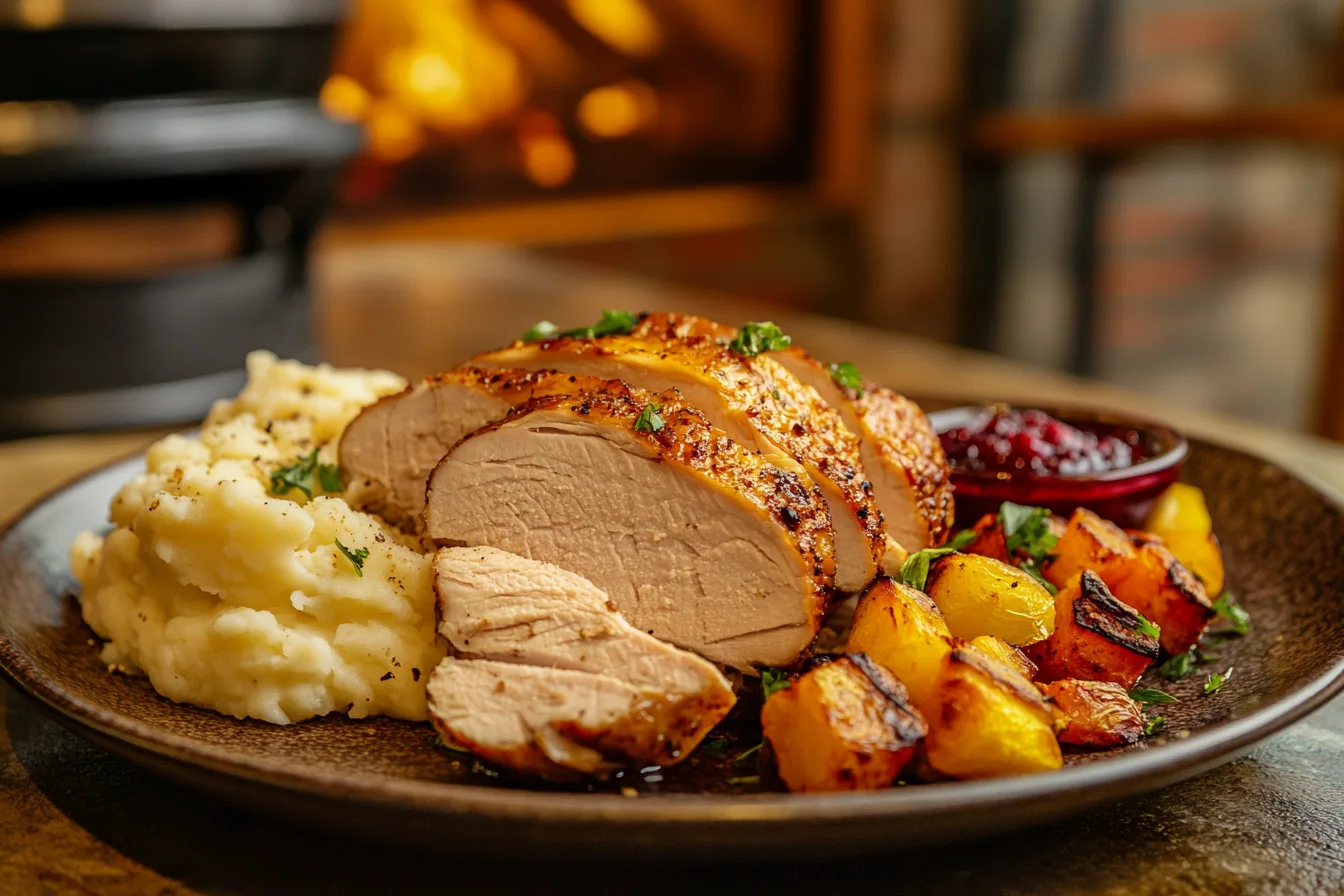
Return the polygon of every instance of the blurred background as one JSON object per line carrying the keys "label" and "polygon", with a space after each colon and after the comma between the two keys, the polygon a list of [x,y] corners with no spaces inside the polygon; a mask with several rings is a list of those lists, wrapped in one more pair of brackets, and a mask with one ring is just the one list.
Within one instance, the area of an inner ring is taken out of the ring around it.
{"label": "blurred background", "polygon": [[582,307],[668,307],[668,285],[694,289],[700,311],[736,296],[761,317],[806,310],[998,354],[1159,394],[1168,401],[1344,439],[1344,259],[1339,164],[1344,152],[1344,2],[1336,0],[271,0],[0,0],[0,290],[8,325],[0,329],[0,430],[9,435],[188,419],[239,383],[239,359],[250,348],[421,372],[513,335],[527,322]]}

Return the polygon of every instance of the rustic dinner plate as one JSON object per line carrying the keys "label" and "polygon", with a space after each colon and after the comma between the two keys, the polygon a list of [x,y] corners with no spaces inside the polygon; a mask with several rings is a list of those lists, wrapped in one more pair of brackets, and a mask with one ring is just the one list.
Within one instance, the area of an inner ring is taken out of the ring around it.
{"label": "rustic dinner plate", "polygon": [[[1122,750],[1076,757],[1060,772],[995,781],[909,786],[873,793],[798,796],[771,791],[769,764],[730,748],[722,756],[696,755],[675,769],[632,770],[609,784],[565,790],[514,782],[436,745],[429,726],[386,720],[323,719],[284,727],[240,721],[162,699],[140,678],[111,673],[100,663],[92,632],[81,622],[67,569],[67,547],[80,529],[103,527],[112,494],[144,463],[139,457],[95,472],[39,503],[0,536],[0,671],[76,733],[182,783],[263,811],[367,837],[446,850],[484,850],[518,857],[549,855],[776,858],[888,850],[1020,828],[1172,783],[1227,761],[1322,704],[1344,685],[1344,508],[1313,486],[1264,460],[1196,441],[1183,478],[1204,489],[1226,554],[1230,587],[1254,618],[1249,635],[1220,645],[1212,671],[1236,667],[1228,683],[1214,696],[1202,695],[1203,673],[1165,686],[1180,702],[1162,707],[1169,733]],[[743,708],[743,745],[752,743],[749,706]]]}

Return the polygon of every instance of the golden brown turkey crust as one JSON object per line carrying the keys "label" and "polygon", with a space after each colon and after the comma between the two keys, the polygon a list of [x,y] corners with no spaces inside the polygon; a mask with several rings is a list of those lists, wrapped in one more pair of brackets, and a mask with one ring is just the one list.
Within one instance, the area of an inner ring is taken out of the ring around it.
{"label": "golden brown turkey crust", "polygon": [[[702,318],[664,313],[643,315],[632,334],[607,336],[592,340],[561,337],[535,343],[543,351],[602,357],[644,355],[672,361],[712,380],[734,411],[754,421],[758,431],[815,476],[831,482],[859,522],[868,545],[874,574],[885,549],[885,524],[861,462],[858,438],[847,428],[838,412],[770,357],[747,358],[730,350],[723,343],[736,331]],[[508,351],[483,355],[511,362]],[[525,343],[515,342],[510,349],[521,349]]]}
{"label": "golden brown turkey crust", "polygon": [[[570,394],[538,396],[514,408],[503,420],[490,424],[461,441],[479,437],[515,420],[536,413],[559,410],[623,428],[634,440],[645,444],[661,463],[676,463],[761,510],[785,531],[789,542],[802,557],[805,574],[812,587],[808,622],[816,629],[834,597],[834,539],[832,523],[824,500],[815,486],[793,472],[782,470],[756,452],[748,451],[712,425],[699,410],[688,405],[676,389],[655,395],[629,386],[619,380],[609,380],[590,390]],[[664,425],[655,432],[637,428],[635,423],[651,403],[657,408]]]}
{"label": "golden brown turkey crust", "polygon": [[890,389],[865,382],[864,393],[853,398],[856,412],[873,436],[875,447],[881,459],[906,472],[921,517],[928,523],[928,545],[937,547],[945,541],[953,523],[954,506],[951,479],[944,451],[926,416],[917,404]]}

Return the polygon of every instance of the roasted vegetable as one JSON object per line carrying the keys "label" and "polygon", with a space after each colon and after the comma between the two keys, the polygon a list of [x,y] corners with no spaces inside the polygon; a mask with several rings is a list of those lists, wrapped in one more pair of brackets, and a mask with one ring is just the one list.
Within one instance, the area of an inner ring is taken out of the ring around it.
{"label": "roasted vegetable", "polygon": [[989,636],[980,636],[975,638],[969,643],[970,647],[1007,665],[1029,680],[1036,677],[1037,665],[1021,650],[1000,639]]}
{"label": "roasted vegetable", "polygon": [[864,654],[850,654],[815,667],[796,680],[791,687],[775,692],[765,703],[761,717],[764,734],[773,749],[781,779],[794,792],[869,790],[891,786],[928,730],[921,715],[911,707],[904,686],[886,670]]}
{"label": "roasted vegetable", "polygon": [[1086,747],[1108,747],[1134,743],[1143,735],[1145,720],[1139,704],[1129,697],[1125,687],[1111,682],[1066,679],[1040,686],[1043,693],[1053,701],[1056,734],[1061,743]]}
{"label": "roasted vegetable", "polygon": [[930,728],[925,742],[928,763],[941,774],[963,779],[996,777],[1053,770],[1062,767],[1062,755],[1054,732],[1052,711],[1037,689],[1011,668],[974,650],[961,648],[953,650],[945,660],[928,703],[922,708]]}
{"label": "roasted vegetable", "polygon": [[951,651],[950,633],[936,605],[923,593],[885,577],[876,580],[859,599],[854,613],[848,644],[848,652],[865,654],[890,671],[904,684],[916,706],[923,705],[942,667],[944,659]]}
{"label": "roasted vegetable", "polygon": [[1113,682],[1131,688],[1142,673],[1159,655],[1158,639],[1148,632],[1142,617],[1130,607],[1116,599],[1098,576],[1090,571],[1084,571],[1077,583],[1060,590],[1056,596],[1056,629],[1049,638],[1025,649],[1026,654],[1040,668],[1034,678],[1044,682],[1073,679]]}
{"label": "roasted vegetable", "polygon": [[961,549],[966,553],[990,557],[1006,563],[1011,562],[1007,549],[1005,537],[997,514],[986,514],[973,526],[974,539]]}
{"label": "roasted vegetable", "polygon": [[1063,533],[1052,550],[1052,558],[1043,565],[1043,573],[1049,582],[1061,589],[1070,585],[1086,570],[1091,570],[1109,585],[1114,580],[1118,580],[1126,564],[1130,563],[1137,552],[1130,536],[1123,530],[1089,510],[1079,508],[1069,519]]}
{"label": "roasted vegetable", "polygon": [[1090,511],[1079,508],[1069,520],[1065,533],[1054,547],[1054,560],[1046,564],[1043,574],[1059,588],[1072,584],[1084,570],[1093,570],[1116,597],[1160,627],[1162,648],[1173,654],[1184,653],[1197,641],[1213,612],[1203,587],[1166,547],[1152,540],[1140,538],[1138,546],[1130,535]]}
{"label": "roasted vegetable", "polygon": [[1211,519],[1201,489],[1184,483],[1174,483],[1159,496],[1148,516],[1144,529],[1161,538],[1167,547],[1203,584],[1208,595],[1221,594],[1225,580],[1224,563],[1220,545],[1213,532]]}
{"label": "roasted vegetable", "polygon": [[1054,598],[1039,581],[1020,569],[986,556],[955,553],[934,560],[930,565],[925,590],[937,605],[953,636],[968,640],[981,635],[990,635],[1016,645],[1030,644],[1045,639],[1054,629]]}
{"label": "roasted vegetable", "polygon": [[1134,557],[1126,564],[1117,581],[1102,577],[1117,598],[1157,624],[1161,628],[1160,642],[1163,649],[1174,655],[1186,652],[1197,642],[1214,612],[1204,588],[1188,569],[1165,547],[1154,543],[1147,543],[1138,548]]}

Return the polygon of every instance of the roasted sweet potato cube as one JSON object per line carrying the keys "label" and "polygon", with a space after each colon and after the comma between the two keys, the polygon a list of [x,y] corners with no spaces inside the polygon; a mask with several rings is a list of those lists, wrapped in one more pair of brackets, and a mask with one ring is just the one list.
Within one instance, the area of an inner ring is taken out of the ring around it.
{"label": "roasted sweet potato cube", "polygon": [[1061,590],[1071,584],[1086,570],[1091,570],[1108,583],[1117,578],[1125,566],[1136,555],[1136,549],[1128,533],[1089,510],[1079,507],[1069,519],[1063,533],[1050,553],[1052,558],[1043,565],[1042,572],[1046,579]]}
{"label": "roasted sweet potato cube", "polygon": [[1172,655],[1186,652],[1196,643],[1214,613],[1204,588],[1191,572],[1164,546],[1146,542],[1118,572],[1101,576],[1115,596],[1159,626],[1161,647]]}
{"label": "roasted sweet potato cube", "polygon": [[1084,571],[1077,583],[1062,589],[1056,595],[1056,629],[1048,639],[1026,648],[1027,655],[1038,667],[1036,681],[1050,682],[1062,679],[1077,679],[1112,682],[1131,688],[1142,673],[1159,655],[1159,640],[1142,631],[1144,621],[1135,610],[1114,597],[1100,578],[1092,571]]}
{"label": "roasted sweet potato cube", "polygon": [[930,729],[925,742],[928,762],[937,772],[960,779],[988,778],[1053,770],[1062,767],[1062,755],[1054,732],[1052,711],[1040,693],[1016,672],[974,650],[959,648],[947,655],[925,715]]}
{"label": "roasted sweet potato cube", "polygon": [[1061,743],[1085,747],[1108,747],[1134,743],[1142,735],[1145,722],[1141,707],[1129,697],[1126,688],[1113,682],[1066,679],[1041,686],[1044,694],[1053,701],[1056,734]]}
{"label": "roasted sweet potato cube", "polygon": [[936,605],[924,593],[884,577],[876,580],[859,599],[853,617],[848,643],[849,653],[863,653],[890,671],[904,684],[916,706],[922,705],[940,671],[944,659],[952,648],[949,631]]}
{"label": "roasted sweet potato cube", "polygon": [[775,755],[780,777],[792,792],[871,790],[890,786],[900,774],[928,729],[922,717],[910,704],[905,689],[895,677],[865,655],[847,655],[808,670],[788,688],[773,693],[762,709],[762,727]]}
{"label": "roasted sweet potato cube", "polygon": [[1191,531],[1169,531],[1162,536],[1165,547],[1201,582],[1207,596],[1216,596],[1222,592],[1225,581],[1225,567],[1220,543],[1214,534]]}
{"label": "roasted sweet potato cube", "polygon": [[1039,581],[1017,567],[985,556],[955,553],[935,559],[930,565],[925,590],[939,608],[953,636],[967,640],[983,635],[990,635],[1016,645],[1030,644],[1045,639],[1054,629],[1054,598]]}
{"label": "roasted sweet potato cube", "polygon": [[969,643],[970,647],[998,660],[1016,671],[1028,680],[1034,679],[1037,672],[1037,665],[1021,650],[1000,639],[989,636],[980,636],[975,638]]}
{"label": "roasted sweet potato cube", "polygon": [[1007,550],[1005,536],[997,514],[985,514],[974,526],[972,530],[976,537],[961,550],[965,553],[974,554],[993,558],[1006,563],[1011,562]]}

